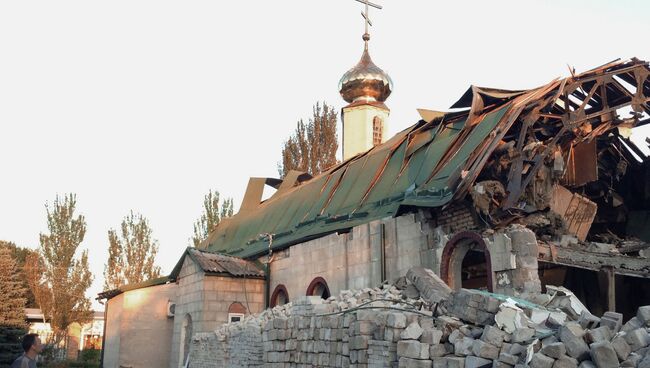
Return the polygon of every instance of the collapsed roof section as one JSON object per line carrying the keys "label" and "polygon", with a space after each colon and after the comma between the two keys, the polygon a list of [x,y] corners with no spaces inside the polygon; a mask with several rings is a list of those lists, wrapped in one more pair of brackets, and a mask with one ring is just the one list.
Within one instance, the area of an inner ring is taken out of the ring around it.
{"label": "collapsed roof section", "polygon": [[[394,216],[407,207],[439,207],[466,196],[479,177],[498,180],[506,187],[503,198],[498,202],[496,212],[508,212],[521,206],[520,198],[542,166],[558,152],[568,158],[568,153],[579,144],[610,133],[618,136],[618,129],[648,123],[650,111],[650,69],[647,62],[633,59],[625,62],[617,61],[569,78],[555,80],[541,87],[525,91],[510,91],[473,87],[452,107],[465,110],[456,112],[442,113],[420,110],[423,120],[396,135],[390,140],[348,160],[311,179],[299,180],[297,174],[289,175],[272,197],[262,202],[260,188],[268,179],[251,179],[247,193],[245,210],[230,218],[223,220],[202,246],[210,251],[222,252],[241,257],[254,257],[267,253],[270,247],[268,234],[273,234],[272,247],[278,249],[385,217]],[[495,161],[496,153],[506,150],[517,152],[495,175],[485,175],[486,163]],[[618,116],[627,108],[632,110],[629,117]]]}

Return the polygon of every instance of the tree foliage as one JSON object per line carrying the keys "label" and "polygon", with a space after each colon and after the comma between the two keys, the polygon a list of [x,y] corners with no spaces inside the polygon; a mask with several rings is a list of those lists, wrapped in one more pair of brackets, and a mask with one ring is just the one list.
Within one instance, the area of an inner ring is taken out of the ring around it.
{"label": "tree foliage", "polygon": [[14,327],[19,328],[25,326],[25,313],[24,311],[26,300],[24,296],[25,290],[24,286],[16,267],[16,262],[11,253],[11,249],[4,247],[0,247],[0,326],[7,327]]}
{"label": "tree foliage", "polygon": [[19,328],[0,325],[0,367],[4,368],[6,367],[10,367],[12,363],[23,351],[21,344],[22,337],[28,332],[23,328]]}
{"label": "tree foliage", "polygon": [[220,204],[220,192],[210,190],[204,197],[203,206],[203,213],[199,219],[194,223],[194,234],[191,239],[192,245],[195,247],[199,247],[200,243],[204,241],[215,228],[223,218],[229,217],[233,215],[233,198],[227,198]]}
{"label": "tree foliage", "polygon": [[38,253],[28,255],[26,269],[29,286],[35,296],[36,301],[50,324],[53,331],[54,343],[58,343],[65,338],[68,326],[75,322],[82,324],[90,320],[92,315],[90,300],[85,295],[86,291],[91,285],[93,278],[88,262],[88,250],[83,250],[78,257],[77,252],[80,244],[84,238],[86,230],[86,223],[83,215],[75,216],[76,198],[75,194],[67,194],[62,199],[58,195],[52,205],[46,203],[48,234],[40,233],[40,245]]}
{"label": "tree foliage", "polygon": [[12,256],[16,263],[16,267],[19,278],[25,291],[26,305],[27,308],[37,308],[37,306],[34,295],[31,290],[28,286],[26,274],[25,270],[24,270],[27,258],[30,253],[34,253],[35,251],[30,249],[17,246],[15,243],[6,241],[0,240],[0,248],[6,248],[10,251]]}
{"label": "tree foliage", "polygon": [[278,171],[282,178],[291,170],[296,170],[309,173],[313,175],[319,174],[328,168],[337,163],[336,154],[338,147],[337,124],[337,113],[333,107],[325,103],[321,106],[318,102],[313,108],[313,114],[306,125],[302,119],[298,121],[296,129],[294,133],[288,140],[284,142],[282,150],[282,163],[278,165]]}
{"label": "tree foliage", "polygon": [[147,219],[142,214],[134,214],[132,210],[122,221],[119,233],[113,229],[108,230],[109,246],[109,258],[104,270],[105,282],[104,286],[105,290],[111,290],[123,285],[139,283],[160,276],[160,267],[155,265],[155,260],[158,250],[158,241],[152,238],[152,230]]}

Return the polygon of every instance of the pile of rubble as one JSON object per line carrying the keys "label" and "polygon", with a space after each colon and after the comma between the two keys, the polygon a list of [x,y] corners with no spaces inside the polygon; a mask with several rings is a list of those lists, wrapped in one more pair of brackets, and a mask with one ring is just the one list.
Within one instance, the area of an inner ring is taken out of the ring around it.
{"label": "pile of rubble", "polygon": [[246,317],[243,321],[222,326],[210,337],[218,346],[206,347],[207,335],[196,335],[191,354],[190,367],[207,367],[209,359],[201,354],[212,354],[213,362],[218,357],[218,366],[233,367],[240,366],[291,367],[438,367],[442,368],[509,367],[557,368],[570,367],[633,367],[650,368],[650,306],[639,308],[637,316],[623,324],[621,313],[608,312],[600,318],[592,315],[568,289],[549,286],[547,293],[534,296],[533,300],[524,300],[478,290],[452,290],[431,271],[423,268],[412,268],[407,276],[390,285],[354,291],[342,291],[339,296],[324,300],[317,297],[303,297],[288,304]]}

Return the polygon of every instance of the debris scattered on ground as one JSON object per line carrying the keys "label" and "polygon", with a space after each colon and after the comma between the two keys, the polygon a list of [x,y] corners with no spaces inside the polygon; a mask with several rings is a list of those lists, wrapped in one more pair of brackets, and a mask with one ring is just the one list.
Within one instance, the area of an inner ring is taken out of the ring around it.
{"label": "debris scattered on ground", "polygon": [[[581,302],[567,288],[547,286],[548,294],[540,294],[534,299],[546,301],[544,306],[529,301],[477,290],[462,289],[453,291],[431,271],[418,267],[409,270],[407,277],[379,287],[342,292],[337,296],[324,300],[317,296],[302,297],[291,303],[269,309],[259,314],[246,316],[242,321],[223,325],[212,334],[196,334],[193,340],[190,367],[223,366],[257,366],[280,367],[307,366],[334,367],[523,367],[650,367],[650,306],[640,307],[636,316],[625,323],[620,313],[607,312],[601,317],[593,316]],[[408,298],[413,289],[417,292],[418,298]]]}

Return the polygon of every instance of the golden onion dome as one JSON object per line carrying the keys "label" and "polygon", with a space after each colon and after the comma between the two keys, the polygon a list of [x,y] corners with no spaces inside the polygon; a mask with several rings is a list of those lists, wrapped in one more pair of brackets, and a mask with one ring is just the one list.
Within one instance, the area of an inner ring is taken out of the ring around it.
{"label": "golden onion dome", "polygon": [[368,51],[368,45],[369,35],[365,34],[364,37],[365,45],[363,53],[361,58],[357,65],[345,73],[339,81],[339,91],[344,100],[349,103],[357,101],[376,101],[383,102],[388,98],[392,91],[393,83],[389,75],[373,63]]}

